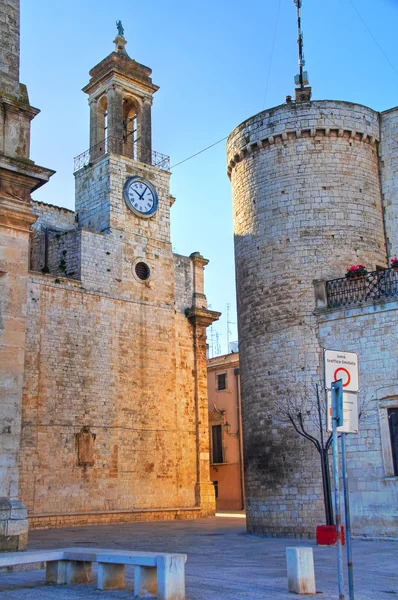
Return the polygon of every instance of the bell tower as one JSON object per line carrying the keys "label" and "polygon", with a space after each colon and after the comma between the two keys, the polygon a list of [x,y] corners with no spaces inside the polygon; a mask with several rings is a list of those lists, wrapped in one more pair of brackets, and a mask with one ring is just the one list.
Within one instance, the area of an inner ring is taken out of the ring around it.
{"label": "bell tower", "polygon": [[119,32],[114,41],[116,49],[112,53],[90,71],[91,80],[82,90],[89,95],[90,117],[90,147],[93,151],[94,156],[100,155],[106,150],[134,159],[147,164],[151,164],[152,151],[151,136],[151,116],[152,96],[159,88],[151,82],[151,69],[132,60],[128,55],[125,48],[127,43],[121,23],[117,22]]}
{"label": "bell tower", "polygon": [[[151,112],[153,94],[159,89],[151,80],[151,69],[130,58],[127,54],[123,26],[117,21],[118,33],[114,40],[115,50],[90,71],[90,81],[82,90],[87,93],[90,110],[90,149],[75,159],[76,194],[76,209],[79,225],[94,231],[108,232],[115,228],[136,231],[140,223],[135,219],[146,214],[136,214],[134,220],[130,213],[125,211],[123,200],[123,187],[129,175],[149,180],[158,190],[160,215],[162,214],[162,199],[166,200],[167,208],[170,208],[170,195],[168,190],[169,166],[169,157],[152,151]],[[130,194],[131,198],[140,198],[133,190]],[[122,174],[124,181],[117,179]],[[107,163],[102,162],[107,156]],[[157,221],[156,214],[152,220]],[[163,189],[165,182],[167,189]]]}

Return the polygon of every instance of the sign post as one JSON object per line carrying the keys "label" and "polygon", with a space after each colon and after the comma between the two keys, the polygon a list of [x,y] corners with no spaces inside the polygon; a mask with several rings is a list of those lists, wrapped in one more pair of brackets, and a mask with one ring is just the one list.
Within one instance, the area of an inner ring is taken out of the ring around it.
{"label": "sign post", "polygon": [[[349,594],[350,600],[354,600],[354,589],[351,534],[349,498],[346,453],[346,434],[351,433],[358,433],[358,406],[357,395],[359,391],[358,359],[357,354],[348,352],[324,350],[325,386],[327,393],[327,431],[333,431],[333,458],[337,532],[339,593],[341,600],[344,598],[341,565],[340,514],[338,482],[338,454],[337,435],[341,434],[342,465],[344,490],[345,520],[346,527]],[[341,391],[341,408],[339,404],[340,385]]]}
{"label": "sign post", "polygon": [[343,560],[342,553],[341,526],[339,490],[338,457],[338,451],[337,428],[343,425],[343,381],[340,379],[331,383],[332,405],[333,441],[333,467],[335,498],[335,507],[337,550],[338,583],[339,593],[339,600],[344,600],[343,575],[343,571],[342,564]]}

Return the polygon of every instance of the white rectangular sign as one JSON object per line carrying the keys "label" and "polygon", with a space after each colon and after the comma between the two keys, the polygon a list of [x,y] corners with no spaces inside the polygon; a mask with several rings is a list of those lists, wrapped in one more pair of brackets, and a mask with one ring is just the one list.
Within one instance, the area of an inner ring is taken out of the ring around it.
{"label": "white rectangular sign", "polygon": [[330,390],[332,382],[342,379],[343,385],[343,392],[359,392],[359,386],[358,363],[358,357],[356,353],[330,350],[324,350],[324,357],[325,383],[325,388]]}
{"label": "white rectangular sign", "polygon": [[[343,392],[343,425],[337,428],[338,433],[358,433],[359,429],[358,408],[358,395],[355,393]],[[332,432],[332,408],[331,391],[327,391],[327,430]]]}

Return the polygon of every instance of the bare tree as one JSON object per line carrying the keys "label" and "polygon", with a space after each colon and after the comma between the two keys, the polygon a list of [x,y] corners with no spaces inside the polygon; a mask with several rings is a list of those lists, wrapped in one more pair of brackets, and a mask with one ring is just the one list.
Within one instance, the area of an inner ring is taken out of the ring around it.
{"label": "bare tree", "polygon": [[[332,433],[327,431],[327,409],[326,396],[320,389],[320,385],[316,384],[310,392],[305,391],[300,394],[287,389],[282,401],[278,404],[278,408],[280,416],[278,420],[289,423],[293,426],[296,432],[314,445],[320,456],[326,525],[334,525],[334,519],[329,461],[329,450],[332,443]],[[358,420],[365,416],[369,403],[363,399],[359,406]]]}
{"label": "bare tree", "polygon": [[326,522],[327,525],[334,525],[334,521],[328,452],[332,442],[332,434],[326,431],[326,399],[321,397],[321,394],[318,383],[314,388],[313,392],[300,394],[296,392],[287,391],[284,399],[277,405],[280,412],[279,420],[290,423],[298,434],[313,444],[320,455],[323,490],[324,505]]}

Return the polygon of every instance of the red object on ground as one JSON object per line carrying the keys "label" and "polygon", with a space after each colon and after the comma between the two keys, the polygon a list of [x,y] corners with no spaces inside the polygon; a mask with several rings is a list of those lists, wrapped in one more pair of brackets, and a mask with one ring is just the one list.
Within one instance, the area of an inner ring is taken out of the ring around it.
{"label": "red object on ground", "polygon": [[[329,525],[321,525],[316,527],[316,539],[317,545],[322,546],[326,546],[335,545],[337,541],[337,534],[335,525],[327,526]],[[345,545],[345,541],[344,526],[341,526],[341,533],[342,545]]]}

